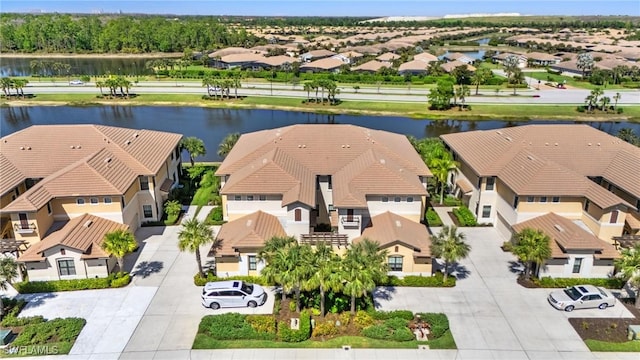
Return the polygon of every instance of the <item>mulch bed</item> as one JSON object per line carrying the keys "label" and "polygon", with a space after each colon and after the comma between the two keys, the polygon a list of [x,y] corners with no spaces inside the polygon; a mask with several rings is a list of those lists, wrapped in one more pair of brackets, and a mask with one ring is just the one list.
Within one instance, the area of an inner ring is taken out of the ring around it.
{"label": "mulch bed", "polygon": [[459,221],[457,217],[455,216],[453,212],[447,212],[447,213],[457,228],[458,227],[462,227],[462,226]]}
{"label": "mulch bed", "polygon": [[519,276],[517,279],[517,283],[522,286],[526,288],[540,288],[540,286],[536,284],[532,281],[530,279],[526,279],[522,276]]}
{"label": "mulch bed", "polygon": [[619,300],[616,306],[626,306],[629,311],[636,317],[634,318],[571,318],[568,320],[583,340],[589,339],[610,342],[624,342],[628,341],[627,336],[628,325],[640,325],[640,310],[634,307],[634,305],[625,303]]}

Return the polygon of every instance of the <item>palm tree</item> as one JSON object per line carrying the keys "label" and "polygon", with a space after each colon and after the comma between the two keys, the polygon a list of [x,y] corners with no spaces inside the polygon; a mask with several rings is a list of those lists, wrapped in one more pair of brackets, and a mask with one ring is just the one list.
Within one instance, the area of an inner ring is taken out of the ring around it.
{"label": "palm tree", "polygon": [[312,259],[312,251],[309,244],[301,245],[296,242],[278,251],[276,261],[282,263],[280,267],[281,271],[280,279],[282,279],[283,291],[289,292],[293,291],[295,295],[296,307],[296,312],[300,313],[300,293],[304,284],[308,281],[312,271],[311,265]]}
{"label": "palm tree", "polygon": [[237,142],[240,137],[240,133],[231,133],[226,136],[219,145],[217,155],[224,159],[230,152]]}
{"label": "palm tree", "polygon": [[242,87],[241,86],[241,81],[243,74],[239,72],[235,72],[233,73],[232,82],[231,80],[234,90],[236,100],[238,97],[238,88]]}
{"label": "palm tree", "polygon": [[[0,256],[0,290],[7,290],[8,286],[6,285],[11,285],[14,278],[18,277],[18,266],[16,262],[12,257],[4,256]],[[4,306],[2,296],[0,296],[0,319],[2,319],[4,315]]]}
{"label": "palm tree", "polygon": [[602,111],[606,111],[607,108],[610,103],[611,99],[607,96],[603,96],[600,100],[601,106]]}
{"label": "palm tree", "polygon": [[640,309],[640,243],[636,243],[632,248],[623,249],[621,253],[621,258],[615,260],[615,264],[622,276],[629,281],[629,284],[635,286],[636,290],[635,299],[635,307]]}
{"label": "palm tree", "polygon": [[307,92],[307,102],[310,102],[310,93],[313,89],[313,87],[311,83],[309,82],[305,82],[304,85],[303,89]]}
{"label": "palm tree", "polygon": [[199,275],[203,277],[205,276],[203,271],[200,251],[200,247],[210,243],[214,243],[214,237],[213,230],[203,222],[194,217],[187,220],[182,224],[182,229],[178,234],[178,247],[181,252],[186,250],[190,252],[195,253],[198,266]]}
{"label": "palm tree", "polygon": [[444,191],[446,187],[448,178],[450,173],[456,171],[456,169],[459,165],[459,163],[453,159],[452,155],[444,149],[444,146],[433,148],[429,154],[427,154],[428,159],[427,161],[427,165],[431,171],[440,187],[440,204],[443,204],[444,195]]}
{"label": "palm tree", "polygon": [[103,90],[103,89],[106,85],[104,81],[96,81],[95,85],[100,89],[101,97],[104,97]]}
{"label": "palm tree", "polygon": [[387,255],[387,251],[378,251],[379,245],[366,238],[361,241],[350,246],[347,251],[342,261],[342,275],[344,282],[344,293],[351,297],[351,314],[355,314],[356,308],[356,297],[367,296],[368,292],[373,291],[376,286],[376,282],[382,281],[386,276],[388,266],[386,261]]}
{"label": "palm tree", "polygon": [[325,317],[325,301],[326,291],[339,291],[342,287],[342,279],[339,273],[340,263],[340,259],[338,255],[334,253],[331,247],[322,242],[317,245],[312,257],[311,268],[311,276],[306,283],[305,290],[312,290],[319,289],[320,295],[320,311],[322,316]]}
{"label": "palm tree", "polygon": [[282,269],[284,265],[284,255],[282,250],[298,242],[292,237],[273,237],[265,242],[263,247],[258,254],[257,257],[260,261],[266,264],[261,272],[261,276],[265,277],[266,280],[283,286],[282,293],[282,300],[286,300],[286,292],[284,288],[281,275],[282,275]]}
{"label": "palm tree", "polygon": [[181,147],[187,150],[189,153],[191,165],[194,166],[195,160],[194,162],[195,157],[201,156],[206,154],[206,149],[202,140],[198,138],[194,137],[188,137],[181,140]]}
{"label": "palm tree", "polygon": [[635,134],[634,129],[630,128],[623,128],[618,131],[618,132],[616,136],[624,141],[637,146],[640,145],[640,138]]}
{"label": "palm tree", "polygon": [[24,95],[23,88],[28,84],[28,80],[19,78],[13,80],[13,86],[16,90],[16,96],[21,95],[24,100]]}
{"label": "palm tree", "polygon": [[117,260],[119,271],[124,271],[124,256],[134,251],[138,246],[138,245],[134,236],[131,232],[124,230],[117,230],[105,234],[102,249],[110,255],[115,256]]}
{"label": "palm tree", "polygon": [[517,68],[515,68],[511,75],[511,81],[513,85],[513,89],[514,93],[512,94],[516,95],[517,86],[524,82],[524,75],[521,69]]}
{"label": "palm tree", "polygon": [[450,226],[443,226],[442,230],[433,238],[431,246],[430,245],[432,256],[445,260],[444,261],[444,275],[443,280],[446,282],[449,270],[449,265],[467,257],[471,249],[470,245],[465,242],[465,233],[457,233],[457,228],[454,224]]}
{"label": "palm tree", "polygon": [[621,95],[618,91],[613,97],[614,101],[615,101],[614,106],[614,111],[617,111],[617,104],[621,97]]}
{"label": "palm tree", "polygon": [[538,269],[539,269],[545,261],[549,259],[552,256],[550,244],[551,239],[542,231],[529,228],[526,228],[515,234],[512,241],[514,243],[512,252],[525,264],[525,269],[524,273],[525,279],[529,279],[535,263]]}
{"label": "palm tree", "polygon": [[7,77],[2,77],[4,78],[0,79],[0,83],[2,87],[2,91],[4,92],[6,99],[7,97],[8,100],[11,95],[10,90],[12,87],[13,80]]}
{"label": "palm tree", "polygon": [[474,73],[471,80],[472,84],[476,86],[475,95],[479,95],[479,86],[483,84],[490,79],[493,75],[493,74],[490,69],[486,68],[480,68]]}
{"label": "palm tree", "polygon": [[519,60],[518,56],[514,55],[508,55],[503,62],[504,70],[506,74],[508,79],[511,78],[512,74],[513,74],[517,68],[518,70]]}
{"label": "palm tree", "polygon": [[466,97],[470,95],[470,91],[467,85],[460,85],[456,90],[456,94],[457,96],[460,100],[460,105],[459,109],[462,110],[462,108],[464,108],[466,100]]}
{"label": "palm tree", "polygon": [[594,60],[592,54],[588,53],[582,53],[578,55],[576,64],[577,68],[581,70],[582,72],[582,78],[584,79],[587,72],[588,72],[593,68],[594,64]]}

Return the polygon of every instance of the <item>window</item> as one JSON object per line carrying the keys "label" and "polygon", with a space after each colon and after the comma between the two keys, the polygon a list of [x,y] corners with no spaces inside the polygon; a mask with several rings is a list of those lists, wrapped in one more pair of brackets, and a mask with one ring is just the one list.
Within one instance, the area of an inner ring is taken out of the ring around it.
{"label": "window", "polygon": [[50,216],[52,212],[52,210],[51,203],[49,202],[46,204],[47,208],[47,212]]}
{"label": "window", "polygon": [[590,203],[588,199],[586,199],[585,202],[584,207],[584,211],[587,211],[588,213]]}
{"label": "window", "polygon": [[235,201],[241,201],[242,199],[241,195],[235,195],[234,198]]}
{"label": "window", "polygon": [[401,202],[401,197],[394,197],[394,202]]}
{"label": "window", "polygon": [[489,218],[491,213],[491,206],[489,205],[484,205],[483,207],[482,214],[482,218]]}
{"label": "window", "polygon": [[257,270],[257,259],[255,255],[249,255],[248,258],[248,269],[251,270]]}
{"label": "window", "polygon": [[84,198],[77,198],[76,201],[77,205],[84,205],[85,203],[85,202]]}
{"label": "window", "polygon": [[144,176],[142,176],[139,178],[140,188],[142,190],[148,190],[149,188],[149,184],[148,177]]}
{"label": "window", "polygon": [[176,159],[178,159],[179,161],[180,157],[180,147],[176,147],[175,151],[175,155]]}
{"label": "window", "polygon": [[527,198],[527,202],[531,203],[534,202],[534,197],[532,196],[528,196]]}
{"label": "window", "polygon": [[487,191],[491,191],[494,190],[495,181],[495,177],[488,177],[487,180],[486,185],[486,189]]}
{"label": "window", "polygon": [[122,197],[121,198],[121,204],[123,209],[124,209],[126,204],[124,196]]}
{"label": "window", "polygon": [[331,190],[332,190],[332,178],[330,174],[328,177],[328,189]]}
{"label": "window", "polygon": [[541,197],[540,198],[540,203],[546,203],[547,201],[547,197],[545,196]]}
{"label": "window", "polygon": [[76,275],[75,265],[73,260],[58,260],[58,265],[59,275],[62,276]]}
{"label": "window", "polygon": [[383,196],[381,200],[383,202],[388,202],[389,198],[387,196]]}
{"label": "window", "polygon": [[266,201],[266,195],[259,195],[259,200],[262,201]]}
{"label": "window", "polygon": [[143,205],[143,210],[144,218],[152,218],[153,216],[152,209],[151,205]]}
{"label": "window", "polygon": [[63,247],[61,250],[60,248],[60,255],[66,255],[66,251]]}
{"label": "window", "polygon": [[575,273],[580,273],[581,267],[582,262],[583,258],[575,258],[572,272]]}
{"label": "window", "polygon": [[477,188],[480,189],[481,189],[482,182],[483,178],[481,177],[479,177],[478,180],[478,184]]}
{"label": "window", "polygon": [[519,201],[519,197],[517,196],[514,197],[513,206],[515,208],[517,208]]}
{"label": "window", "polygon": [[105,197],[103,200],[105,204],[110,204],[112,203],[112,199],[109,197]]}
{"label": "window", "polygon": [[301,216],[301,209],[297,208],[299,209],[295,209],[294,213],[295,221],[298,222],[302,221]]}
{"label": "window", "polygon": [[610,223],[613,224],[617,223],[618,215],[619,211],[617,210],[615,210],[611,212],[611,214]]}
{"label": "window", "polygon": [[247,195],[247,201],[252,201],[254,200],[254,196],[252,195]]}
{"label": "window", "polygon": [[560,201],[560,197],[555,196],[553,197],[552,198],[552,202],[555,203],[559,203]]}
{"label": "window", "polygon": [[332,204],[328,204],[328,211],[334,211],[335,209],[334,210],[334,205]]}
{"label": "window", "polygon": [[407,202],[411,203],[411,201],[412,203],[414,199],[412,198],[414,197],[407,197]]}
{"label": "window", "polygon": [[389,270],[392,271],[402,271],[403,265],[403,258],[400,256],[390,256],[388,259]]}
{"label": "window", "polygon": [[91,198],[90,199],[90,204],[93,205],[97,205],[99,201],[98,202],[98,198],[93,197]]}

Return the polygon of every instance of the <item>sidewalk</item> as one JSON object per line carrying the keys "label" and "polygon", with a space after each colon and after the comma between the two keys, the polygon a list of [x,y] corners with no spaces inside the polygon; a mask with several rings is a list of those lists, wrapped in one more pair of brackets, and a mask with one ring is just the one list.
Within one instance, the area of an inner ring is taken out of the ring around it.
{"label": "sidewalk", "polygon": [[451,212],[454,208],[455,207],[448,207],[436,206],[438,207],[433,207],[433,208],[438,215],[442,221],[443,225],[448,226],[455,225],[453,221],[447,212]]}

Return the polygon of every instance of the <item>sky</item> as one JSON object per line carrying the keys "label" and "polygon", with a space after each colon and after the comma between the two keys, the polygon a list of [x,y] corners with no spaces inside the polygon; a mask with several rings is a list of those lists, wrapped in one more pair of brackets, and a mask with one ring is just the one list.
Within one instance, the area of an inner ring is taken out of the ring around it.
{"label": "sky", "polygon": [[126,13],[168,14],[183,15],[236,15],[259,16],[441,16],[449,14],[492,13],[519,13],[523,15],[623,15],[640,16],[640,0],[494,0],[490,1],[474,0],[383,0],[372,1],[358,0],[329,1],[325,0],[289,0],[285,1],[249,0],[201,0],[197,1],[185,0],[157,0],[97,1],[85,0],[63,1],[0,0],[0,12],[35,12],[94,13],[98,12],[109,13],[121,12]]}

